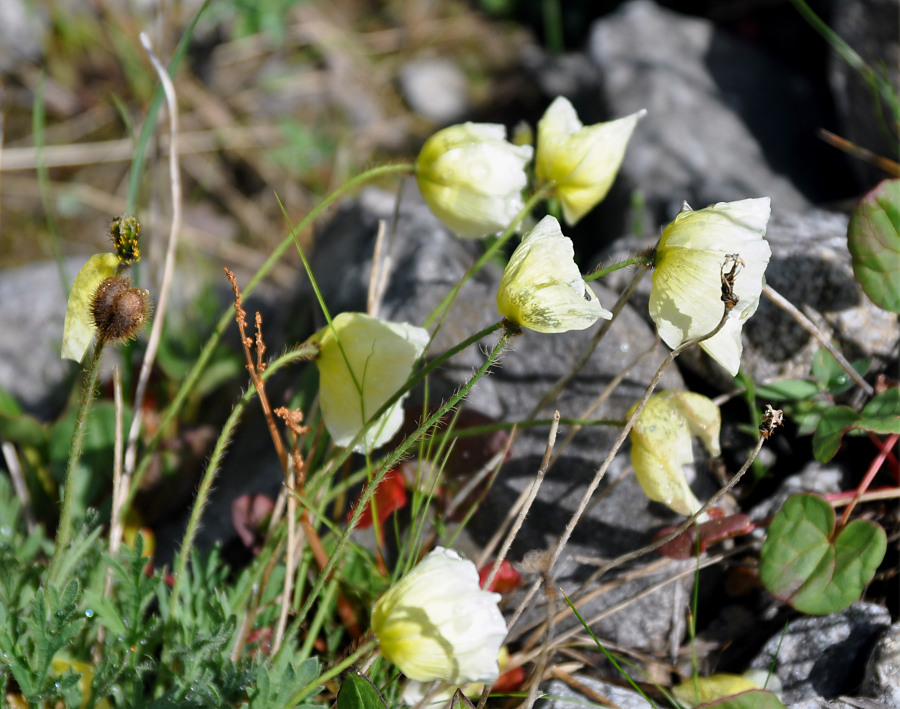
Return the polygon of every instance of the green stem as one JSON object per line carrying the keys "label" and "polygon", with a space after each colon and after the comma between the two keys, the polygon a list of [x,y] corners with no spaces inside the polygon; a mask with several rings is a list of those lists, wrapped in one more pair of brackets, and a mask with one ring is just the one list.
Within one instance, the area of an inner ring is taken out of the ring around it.
{"label": "green stem", "polygon": [[[245,408],[257,393],[255,388],[250,387],[236,404],[222,428],[209,460],[198,490],[175,565],[174,582],[170,599],[169,618],[170,623],[174,623],[180,598],[182,584],[187,574],[187,563],[191,552],[194,539],[199,528],[201,517],[219,470],[221,460],[230,442],[232,433],[236,427]],[[315,353],[316,348],[310,347],[293,350],[270,362],[261,376],[264,382],[282,367],[296,360],[308,358]]]}
{"label": "green stem", "polygon": [[49,578],[51,582],[55,580],[68,547],[72,539],[77,494],[76,473],[81,456],[89,417],[99,376],[101,358],[105,343],[104,339],[96,338],[91,357],[86,368],[80,403],[76,418],[67,464],[62,511],[56,537],[54,553],[49,568]]}
{"label": "green stem", "polygon": [[352,532],[385,475],[399,463],[422,436],[434,426],[467,395],[477,381],[485,375],[494,363],[514,333],[506,330],[481,367],[459,390],[430,416],[397,447],[382,463],[379,470],[374,474],[371,481],[363,490],[353,510],[352,516],[338,540],[326,566],[321,571],[303,606],[293,622],[288,634],[293,634],[304,620],[332,573]]}
{"label": "green stem", "polygon": [[598,270],[584,276],[584,280],[588,282],[594,280],[604,277],[609,274],[618,270],[634,265],[652,265],[653,261],[653,254],[648,255],[640,255],[620,262]]}
{"label": "green stem", "polygon": [[[220,318],[214,331],[169,406],[163,413],[156,433],[148,444],[140,463],[137,467],[124,509],[130,506],[152,459],[152,453],[158,447],[173,418],[179,413],[187,398],[209,361],[224,332],[233,318],[233,310],[230,306]],[[412,174],[414,167],[410,164],[398,164],[377,167],[355,177],[334,191],[308,213],[306,217],[298,224],[296,231],[301,231],[311,224],[328,206],[367,182],[387,176],[399,174]],[[243,289],[243,295],[245,299],[250,295],[258,283],[264,278],[286,250],[293,242],[293,231],[283,240]]]}
{"label": "green stem", "polygon": [[551,181],[544,184],[527,200],[523,208],[497,240],[487,248],[483,254],[454,287],[440,302],[424,322],[424,327],[429,328],[437,318],[445,315],[461,287],[478,272],[513,235],[515,230],[524,218],[529,215],[536,205],[550,194],[555,187],[555,183]]}
{"label": "green stem", "polygon": [[337,676],[356,663],[361,658],[371,653],[375,650],[376,644],[375,640],[370,638],[365,642],[354,652],[339,663],[329,669],[319,676],[296,694],[286,706],[293,706],[298,705],[302,700],[308,696],[318,687],[322,686],[331,679]]}

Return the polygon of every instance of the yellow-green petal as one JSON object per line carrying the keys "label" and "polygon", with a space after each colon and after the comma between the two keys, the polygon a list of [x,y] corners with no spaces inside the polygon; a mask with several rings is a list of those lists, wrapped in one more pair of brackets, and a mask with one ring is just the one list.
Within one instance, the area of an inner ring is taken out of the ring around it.
{"label": "yellow-green petal", "polygon": [[114,276],[120,261],[115,254],[106,253],[93,255],[77,274],[69,296],[65,318],[61,352],[61,357],[81,362],[96,333],[91,312],[91,303],[99,285],[105,280]]}

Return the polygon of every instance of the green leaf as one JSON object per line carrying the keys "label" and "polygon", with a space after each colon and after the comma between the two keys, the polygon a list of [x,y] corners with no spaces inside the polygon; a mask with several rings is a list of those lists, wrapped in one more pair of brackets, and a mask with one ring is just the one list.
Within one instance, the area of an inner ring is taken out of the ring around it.
{"label": "green leaf", "polygon": [[851,408],[844,406],[834,406],[823,411],[813,437],[813,452],[816,459],[820,462],[826,462],[834,456],[839,448],[844,433],[859,421],[859,414]]}
{"label": "green leaf", "polygon": [[765,385],[761,385],[757,387],[756,394],[757,398],[768,399],[778,401],[799,401],[808,399],[818,394],[820,390],[819,386],[812,382],[802,379],[789,379]]}
{"label": "green leaf", "polygon": [[900,433],[900,388],[891,388],[876,396],[866,404],[861,413],[861,417],[857,426],[876,433],[883,434]]}
{"label": "green leaf", "polygon": [[[854,386],[854,382],[830,352],[824,348],[817,351],[814,355],[811,370],[812,376],[821,382],[825,389],[833,395],[837,395],[849,390]],[[851,363],[852,368],[861,376],[865,375],[871,364],[868,359],[862,358]]]}
{"label": "green leaf", "polygon": [[900,313],[900,178],[884,181],[862,199],[852,214],[848,227],[848,246],[851,256],[854,274],[868,297],[881,308],[896,313]]}
{"label": "green leaf", "polygon": [[835,512],[828,502],[814,495],[797,495],[789,498],[773,520],[761,551],[760,578],[772,594],[804,613],[822,615],[837,612],[847,607],[860,597],[885,555],[887,542],[884,530],[875,523],[865,520],[855,520],[846,526],[835,536]]}
{"label": "green leaf", "polygon": [[374,684],[365,675],[351,671],[346,676],[341,685],[337,698],[337,709],[387,709],[386,705]]}
{"label": "green leaf", "polygon": [[785,706],[774,693],[763,690],[750,690],[733,696],[710,702],[698,705],[697,709],[701,707],[715,707],[718,709],[784,709]]}

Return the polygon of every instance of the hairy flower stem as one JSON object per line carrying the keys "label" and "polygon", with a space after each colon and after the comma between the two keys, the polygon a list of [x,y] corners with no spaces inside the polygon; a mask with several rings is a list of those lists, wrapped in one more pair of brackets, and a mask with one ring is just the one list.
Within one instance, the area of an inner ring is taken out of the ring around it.
{"label": "hairy flower stem", "polygon": [[67,463],[63,501],[59,525],[57,531],[54,553],[49,568],[49,581],[56,581],[68,547],[72,539],[76,503],[76,471],[81,458],[88,420],[99,378],[100,364],[106,340],[98,337],[95,341],[91,357],[86,367],[81,397]]}
{"label": "hairy flower stem", "polygon": [[450,306],[455,299],[457,294],[463,285],[476,274],[508,241],[514,234],[517,227],[531,212],[537,204],[547,197],[555,187],[555,183],[549,182],[540,187],[526,202],[523,208],[507,228],[485,251],[482,255],[434,309],[424,322],[424,327],[429,328],[437,318],[443,319],[449,311]]}
{"label": "hairy flower stem", "polygon": [[[178,614],[182,585],[187,575],[187,563],[191,552],[194,539],[199,528],[201,516],[213,487],[221,461],[228,446],[232,434],[236,427],[245,408],[258,393],[252,388],[247,390],[236,404],[222,428],[208,462],[204,475],[198,488],[197,494],[174,567],[174,582],[170,598],[168,615],[171,629]],[[264,382],[288,363],[301,359],[305,359],[315,354],[315,348],[302,348],[287,353],[269,363],[261,378]],[[163,657],[165,661],[169,655],[164,651]]]}
{"label": "hairy flower stem", "polygon": [[417,442],[424,435],[461,401],[474,386],[490,369],[497,360],[514,332],[506,329],[488,356],[483,364],[466,383],[428,418],[387,456],[368,484],[362,490],[350,520],[346,525],[333,550],[327,565],[320,573],[303,606],[295,618],[287,635],[292,635],[303,622],[332,573],[348,541],[352,531],[357,525],[363,513],[368,507],[377,488],[387,473],[397,465]]}
{"label": "hairy flower stem", "polygon": [[[230,305],[219,319],[215,329],[197,358],[193,367],[184,380],[170,405],[161,415],[157,432],[148,443],[143,456],[135,471],[125,507],[129,507],[152,460],[152,454],[159,445],[171,422],[179,412],[205,369],[223,334],[233,319],[233,310]],[[377,167],[353,178],[326,197],[299,222],[295,231],[303,231],[333,203],[367,183],[387,176],[413,173],[415,167],[410,164],[397,164]],[[248,297],[281,257],[286,250],[294,241],[293,230],[276,248],[243,289],[244,298]]]}

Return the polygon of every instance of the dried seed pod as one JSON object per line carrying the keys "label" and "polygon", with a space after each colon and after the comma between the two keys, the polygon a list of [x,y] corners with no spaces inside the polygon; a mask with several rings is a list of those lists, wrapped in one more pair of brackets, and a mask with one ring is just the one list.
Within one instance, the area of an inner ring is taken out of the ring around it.
{"label": "dried seed pod", "polygon": [[124,267],[140,261],[141,257],[139,243],[141,231],[141,225],[134,217],[122,215],[116,218],[110,223],[110,234],[116,254]]}
{"label": "dried seed pod", "polygon": [[99,285],[91,305],[91,313],[100,339],[109,342],[123,342],[135,337],[149,318],[151,310],[148,290],[131,287],[129,278],[108,278]]}

